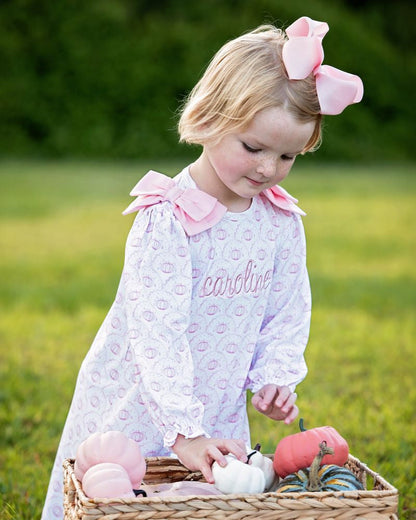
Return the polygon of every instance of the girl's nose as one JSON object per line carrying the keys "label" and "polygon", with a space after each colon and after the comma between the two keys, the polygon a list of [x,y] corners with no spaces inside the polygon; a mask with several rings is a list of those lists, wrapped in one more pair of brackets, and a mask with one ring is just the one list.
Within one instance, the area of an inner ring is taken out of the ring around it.
{"label": "girl's nose", "polygon": [[258,172],[262,174],[264,177],[271,178],[277,175],[278,173],[278,162],[276,158],[274,157],[267,157],[262,160],[258,167]]}

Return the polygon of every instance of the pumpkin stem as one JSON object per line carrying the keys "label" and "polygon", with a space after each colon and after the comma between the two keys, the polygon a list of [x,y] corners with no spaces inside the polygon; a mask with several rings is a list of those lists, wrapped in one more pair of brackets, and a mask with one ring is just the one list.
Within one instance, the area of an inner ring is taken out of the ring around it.
{"label": "pumpkin stem", "polygon": [[249,454],[247,456],[247,460],[246,464],[249,464],[250,458],[258,452],[258,450],[255,450],[253,451]]}
{"label": "pumpkin stem", "polygon": [[303,418],[300,418],[299,423],[299,427],[301,432],[307,431],[306,427],[305,429],[304,426],[304,422]]}
{"label": "pumpkin stem", "polygon": [[134,489],[133,488],[133,492],[137,498],[138,496],[147,497],[147,495],[146,491],[139,489],[140,490]]}
{"label": "pumpkin stem", "polygon": [[261,445],[258,443],[257,443],[254,448],[252,452],[247,456],[247,460],[246,464],[248,464],[250,460],[250,458],[261,450]]}
{"label": "pumpkin stem", "polygon": [[314,459],[310,467],[309,472],[308,482],[306,488],[309,491],[315,492],[322,490],[322,482],[319,476],[319,471],[323,457],[328,454],[334,454],[333,448],[327,446],[326,441],[322,441],[319,445],[320,450]]}

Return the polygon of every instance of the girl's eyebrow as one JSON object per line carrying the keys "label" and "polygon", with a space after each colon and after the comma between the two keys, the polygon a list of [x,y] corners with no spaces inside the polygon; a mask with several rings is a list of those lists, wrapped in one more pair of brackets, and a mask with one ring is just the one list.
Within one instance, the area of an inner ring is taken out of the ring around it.
{"label": "girl's eyebrow", "polygon": [[242,139],[243,140],[248,140],[253,144],[259,147],[260,148],[266,148],[267,146],[254,136],[250,134],[243,134]]}

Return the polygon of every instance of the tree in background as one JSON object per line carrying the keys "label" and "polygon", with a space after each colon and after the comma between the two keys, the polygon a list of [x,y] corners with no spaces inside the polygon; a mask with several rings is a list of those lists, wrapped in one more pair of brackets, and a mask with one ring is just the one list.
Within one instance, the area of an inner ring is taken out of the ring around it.
{"label": "tree in background", "polygon": [[205,0],[201,3],[181,0],[106,0],[59,0],[4,0],[0,5],[0,61],[3,71],[0,87],[0,156],[119,158],[169,157],[194,153],[191,149],[177,145],[176,116],[178,105],[195,83],[210,58],[224,42],[262,23],[270,22],[286,26],[302,15],[329,22],[330,30],[325,39],[325,62],[360,75],[365,83],[365,97],[359,107],[350,107],[341,118],[327,118],[325,125],[332,130],[324,133],[324,142],[319,159],[356,160],[408,160],[414,158],[413,127],[415,117],[412,91],[416,74],[414,47],[411,43],[410,28],[415,12],[414,4],[401,0],[381,6],[376,0],[360,1],[323,0],[280,2],[273,0]]}

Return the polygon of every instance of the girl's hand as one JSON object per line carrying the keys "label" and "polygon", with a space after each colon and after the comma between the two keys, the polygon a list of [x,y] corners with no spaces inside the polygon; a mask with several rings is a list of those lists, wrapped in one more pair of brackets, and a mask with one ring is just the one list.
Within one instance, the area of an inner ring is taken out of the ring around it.
{"label": "girl's hand", "polygon": [[179,458],[182,464],[192,471],[201,471],[204,477],[207,482],[213,484],[214,480],[211,467],[215,460],[223,468],[227,463],[225,456],[226,454],[231,453],[239,460],[247,463],[247,455],[244,442],[240,440],[224,439],[199,437],[191,439],[186,439],[183,435],[178,435],[172,450]]}
{"label": "girl's hand", "polygon": [[270,418],[277,421],[284,420],[285,424],[290,424],[295,420],[299,412],[298,407],[294,404],[297,398],[297,394],[292,392],[287,386],[280,386],[271,384],[267,384],[252,396],[252,403],[256,410]]}

